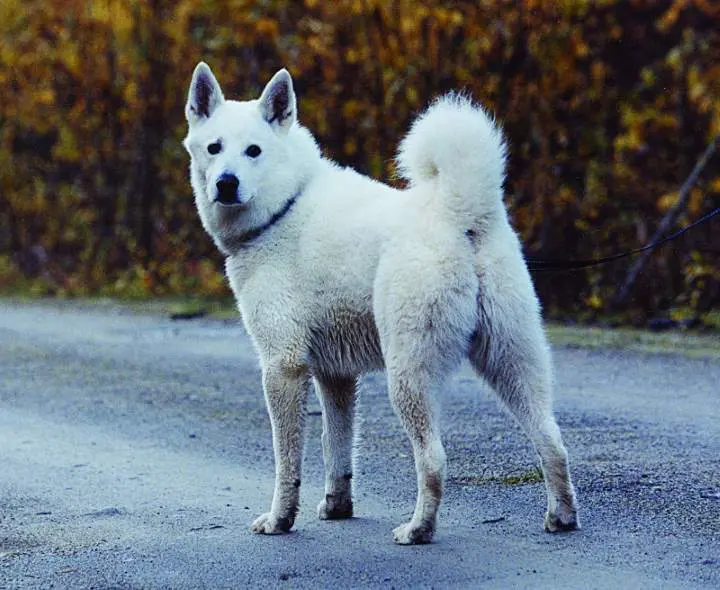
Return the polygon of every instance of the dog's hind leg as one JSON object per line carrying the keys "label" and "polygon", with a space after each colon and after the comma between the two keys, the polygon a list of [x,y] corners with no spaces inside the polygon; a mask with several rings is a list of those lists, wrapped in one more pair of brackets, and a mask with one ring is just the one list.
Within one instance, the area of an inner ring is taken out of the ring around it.
{"label": "dog's hind leg", "polygon": [[298,511],[301,480],[301,464],[303,448],[303,431],[309,380],[307,367],[299,366],[289,366],[280,362],[273,363],[263,362],[263,384],[272,430],[276,477],[271,510],[257,518],[251,527],[254,532],[264,534],[278,534],[286,532],[292,528]]}
{"label": "dog's hind leg", "polygon": [[353,509],[351,489],[352,471],[353,429],[356,388],[356,379],[347,377],[333,377],[315,376],[315,389],[322,408],[323,427],[322,444],[325,467],[325,496],[318,506],[318,517],[323,520],[349,518],[353,515]]}
{"label": "dog's hind leg", "polygon": [[385,260],[387,266],[381,264],[376,284],[374,307],[386,367],[389,393],[393,406],[411,440],[417,475],[417,501],[411,521],[394,529],[394,540],[399,544],[415,544],[430,543],[435,532],[438,510],[443,494],[447,458],[441,441],[436,405],[437,395],[449,376],[459,365],[467,351],[468,342],[477,320],[476,303],[477,282],[470,266],[453,251],[446,254],[441,248],[425,249],[416,245],[412,251],[399,252]]}
{"label": "dog's hind leg", "polygon": [[423,544],[431,541],[435,531],[438,511],[443,494],[446,465],[446,456],[440,437],[433,396],[437,381],[421,367],[415,366],[402,371],[394,367],[388,367],[388,385],[391,401],[411,441],[414,457],[417,476],[417,495],[416,504],[411,521],[396,528],[393,532],[395,541],[399,544]]}
{"label": "dog's hind leg", "polygon": [[567,451],[563,443],[560,431],[552,412],[550,355],[537,310],[530,299],[508,302],[506,297],[493,299],[491,291],[486,284],[480,302],[480,321],[477,335],[472,344],[469,357],[476,371],[488,381],[518,421],[533,443],[540,457],[548,498],[548,506],[545,518],[545,529],[550,532],[578,528],[576,497],[569,472]]}

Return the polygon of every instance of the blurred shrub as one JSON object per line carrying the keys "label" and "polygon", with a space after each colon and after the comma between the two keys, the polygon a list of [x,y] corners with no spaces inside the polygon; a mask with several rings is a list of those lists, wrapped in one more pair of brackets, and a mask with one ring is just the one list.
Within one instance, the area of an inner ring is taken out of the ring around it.
{"label": "blurred shrub", "polygon": [[[482,1],[338,0],[334,1],[86,0],[4,0],[0,5],[0,288],[7,290],[22,277],[42,293],[109,294],[226,293],[219,259],[195,216],[187,174],[187,158],[180,144],[185,132],[183,105],[192,68],[202,58],[213,66],[228,96],[254,98],[275,70],[286,65],[295,77],[303,123],[314,132],[330,156],[379,178],[392,180],[394,149],[414,114],[432,98],[450,89],[465,89],[495,112],[507,132],[511,149],[507,202],[528,254],[546,258],[582,258],[600,256],[635,247],[648,239],[699,155],[720,127],[720,7],[706,0]],[[655,253],[629,305],[640,317],[674,305],[700,312],[718,303],[720,246],[716,221]],[[568,275],[536,276],[542,299],[551,313],[604,310],[626,268],[625,263]],[[720,157],[715,157],[680,224],[717,205],[720,192]]]}

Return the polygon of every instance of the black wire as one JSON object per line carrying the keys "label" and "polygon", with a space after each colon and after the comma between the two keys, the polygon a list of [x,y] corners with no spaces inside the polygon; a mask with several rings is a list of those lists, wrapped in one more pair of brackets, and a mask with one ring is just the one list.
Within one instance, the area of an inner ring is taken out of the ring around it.
{"label": "black wire", "polygon": [[570,260],[553,260],[539,259],[531,257],[525,258],[530,271],[554,271],[577,270],[610,262],[635,255],[658,247],[680,236],[696,226],[709,220],[720,212],[719,206],[681,230],[679,230],[654,243],[648,244],[639,248],[605,257],[592,259]]}

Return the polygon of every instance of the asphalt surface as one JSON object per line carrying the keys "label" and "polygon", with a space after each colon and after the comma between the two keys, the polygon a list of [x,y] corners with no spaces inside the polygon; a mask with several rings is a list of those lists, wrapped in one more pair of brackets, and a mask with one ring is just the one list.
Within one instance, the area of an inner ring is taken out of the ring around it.
{"label": "asphalt surface", "polygon": [[132,313],[116,306],[94,307],[55,303],[17,304],[0,301],[0,588],[356,588],[720,588],[720,360],[687,359],[678,354],[646,355],[615,350],[555,349],[557,415],[569,450],[581,509],[581,531],[553,536],[543,532],[544,487],[536,481],[535,455],[523,434],[488,390],[466,368],[450,383],[443,405],[449,478],[436,541],[430,546],[402,547],[392,544],[391,528],[408,519],[414,504],[415,482],[410,448],[387,399],[382,375],[369,376],[362,383],[355,483],[355,518],[349,521],[318,521],[314,510],[323,493],[319,406],[311,399],[304,469],[301,512],[293,533],[279,537],[256,536],[248,530],[253,518],[269,508],[273,480],[272,445],[256,360],[247,337],[238,323],[207,320],[180,321]]}

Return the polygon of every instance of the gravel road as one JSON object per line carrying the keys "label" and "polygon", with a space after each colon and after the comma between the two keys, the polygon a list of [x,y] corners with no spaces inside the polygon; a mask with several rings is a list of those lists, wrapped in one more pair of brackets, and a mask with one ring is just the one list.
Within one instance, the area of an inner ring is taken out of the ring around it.
{"label": "gravel road", "polygon": [[312,588],[378,587],[389,588],[720,588],[720,360],[690,359],[678,354],[647,355],[616,350],[556,348],[557,414],[570,453],[581,509],[582,531],[552,536],[541,531],[545,492],[535,473],[536,460],[528,441],[486,388],[465,368],[449,385],[443,404],[449,480],[435,544],[403,548],[392,544],[391,528],[410,517],[416,485],[410,448],[389,403],[381,374],[365,378],[362,385],[355,488],[356,519],[328,523],[315,518],[315,506],[323,494],[319,407],[313,398],[308,423],[301,512],[292,535],[264,538],[248,532],[253,518],[268,508],[273,484],[272,445],[256,360],[249,341],[238,323],[209,320],[175,321],[154,315],[138,315],[120,307],[53,303],[20,304],[0,301],[0,588],[186,589],[263,587]]}

